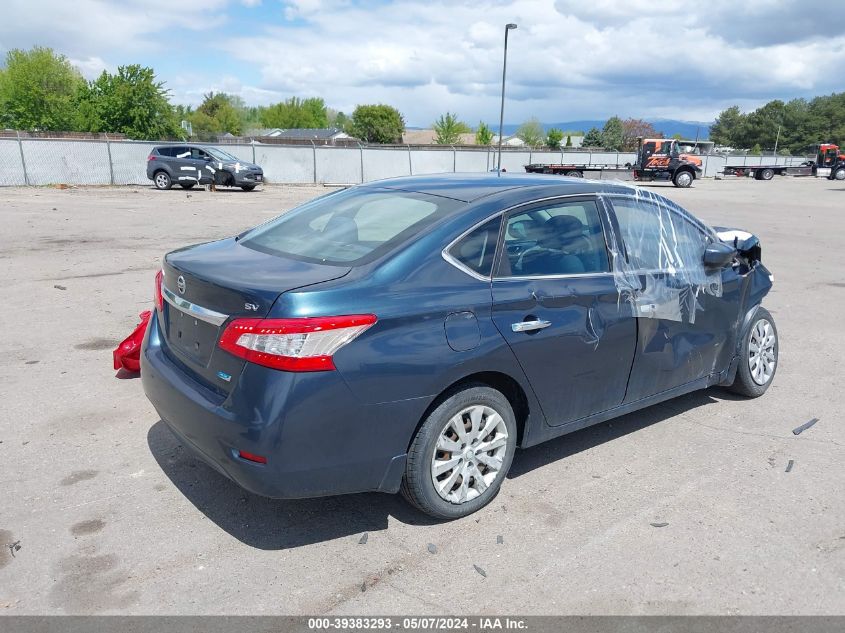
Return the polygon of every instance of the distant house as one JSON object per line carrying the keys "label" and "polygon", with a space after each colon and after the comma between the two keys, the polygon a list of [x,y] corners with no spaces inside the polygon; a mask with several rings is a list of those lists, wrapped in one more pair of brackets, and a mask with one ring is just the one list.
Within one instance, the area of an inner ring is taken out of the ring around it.
{"label": "distant house", "polygon": [[289,129],[273,128],[260,128],[245,131],[244,136],[257,139],[266,138],[272,138],[278,142],[283,141],[289,141],[301,143],[308,143],[312,142],[316,144],[329,145],[334,144],[338,141],[348,140],[354,138],[337,128],[293,128]]}
{"label": "distant house", "polygon": [[[512,147],[521,147],[525,145],[524,141],[519,137],[515,135],[510,135],[508,136],[504,136],[502,140],[502,145]],[[499,136],[494,133],[491,145],[498,146],[499,142]]]}
{"label": "distant house", "polygon": [[[404,144],[417,145],[436,145],[435,140],[438,134],[432,129],[427,129],[415,130],[406,130],[403,134],[402,141]],[[475,145],[475,133],[465,133],[460,135],[459,139],[454,145]]]}

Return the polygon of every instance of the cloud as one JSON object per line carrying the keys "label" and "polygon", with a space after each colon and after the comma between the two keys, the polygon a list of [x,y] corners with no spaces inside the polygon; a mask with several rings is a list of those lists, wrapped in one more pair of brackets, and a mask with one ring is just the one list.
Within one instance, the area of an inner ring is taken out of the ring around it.
{"label": "cloud", "polygon": [[85,78],[90,80],[95,79],[101,75],[103,71],[115,72],[115,68],[109,65],[101,57],[91,57],[84,59],[79,59],[69,58],[70,63],[78,69]]}
{"label": "cloud", "polygon": [[520,26],[509,35],[506,119],[517,122],[533,115],[545,120],[602,118],[610,115],[707,119],[734,102],[749,108],[773,98],[785,99],[843,90],[840,69],[845,65],[845,13],[836,2],[809,5],[805,2],[766,0],[738,3],[733,0],[711,0],[706,3],[655,3],[651,0],[492,0],[484,4],[469,0],[286,0],[260,3],[256,0],[181,0],[178,12],[169,0],[80,0],[74,2],[8,0],[0,30],[0,49],[39,43],[53,46],[78,62],[87,74],[102,66],[136,62],[154,66],[178,99],[196,104],[209,89],[234,92],[253,104],[293,97],[321,96],[333,107],[348,111],[359,103],[383,102],[398,106],[410,124],[426,125],[447,109],[467,119],[498,119],[504,25],[513,21]]}

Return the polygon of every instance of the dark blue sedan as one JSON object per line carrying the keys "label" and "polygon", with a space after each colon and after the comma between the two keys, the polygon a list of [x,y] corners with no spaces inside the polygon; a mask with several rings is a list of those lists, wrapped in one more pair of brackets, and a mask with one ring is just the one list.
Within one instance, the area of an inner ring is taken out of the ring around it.
{"label": "dark blue sedan", "polygon": [[664,197],[626,185],[545,176],[482,174],[400,178],[353,187],[318,198],[238,236],[169,252],[156,281],[156,311],[146,335],[141,360],[144,389],[163,420],[197,457],[253,493],[278,498],[308,497],[367,491],[399,492],[424,512],[443,518],[462,517],[484,506],[497,494],[517,450],[698,389],[722,384],[750,398],[764,394],[777,369],[778,341],[774,320],[760,303],[773,284],[756,236],[737,229],[713,229]]}

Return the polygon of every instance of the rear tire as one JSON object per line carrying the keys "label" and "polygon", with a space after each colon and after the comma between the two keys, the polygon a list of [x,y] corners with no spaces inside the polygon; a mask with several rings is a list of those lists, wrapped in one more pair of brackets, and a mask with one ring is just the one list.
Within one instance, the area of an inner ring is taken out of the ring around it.
{"label": "rear tire", "polygon": [[576,178],[583,178],[584,176],[583,172],[579,170],[572,170],[565,172],[565,176]]}
{"label": "rear tire", "polygon": [[246,192],[253,191],[256,187],[256,185],[241,185],[241,189]]}
{"label": "rear tire", "polygon": [[774,175],[774,171],[771,169],[765,169],[761,171],[759,176],[761,180],[765,180],[767,181],[772,179]]}
{"label": "rear tire", "polygon": [[157,189],[162,190],[169,190],[172,186],[172,180],[167,172],[160,170],[154,174],[153,179],[154,184]]}
{"label": "rear tire", "polygon": [[184,189],[188,190],[194,187],[196,183],[192,182],[188,183],[180,183],[180,186]]}
{"label": "rear tire", "polygon": [[677,171],[674,175],[672,180],[675,187],[682,188],[689,188],[694,180],[694,176],[692,172],[686,169],[682,169]]}
{"label": "rear tire", "polygon": [[406,500],[426,514],[441,519],[454,519],[466,516],[482,508],[495,497],[510,468],[516,447],[517,431],[516,420],[510,403],[502,393],[488,386],[473,384],[454,392],[443,400],[428,416],[418,431],[410,446],[401,491]]}
{"label": "rear tire", "polygon": [[764,308],[760,307],[755,314],[748,329],[745,333],[740,352],[739,364],[734,382],[730,387],[731,391],[750,398],[755,398],[764,394],[772,383],[777,369],[779,345],[777,330],[772,315]]}

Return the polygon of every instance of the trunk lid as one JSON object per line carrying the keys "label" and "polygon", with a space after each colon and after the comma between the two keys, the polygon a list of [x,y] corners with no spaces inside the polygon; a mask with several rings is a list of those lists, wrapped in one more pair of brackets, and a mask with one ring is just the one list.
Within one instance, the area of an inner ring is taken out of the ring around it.
{"label": "trunk lid", "polygon": [[169,356],[195,379],[222,395],[228,394],[243,369],[244,361],[236,358],[217,347],[220,335],[231,317],[265,317],[280,294],[294,289],[336,279],[347,275],[352,268],[309,263],[263,253],[240,245],[234,237],[224,240],[184,248],[167,254],[164,259],[163,294],[165,298],[163,313],[159,317]]}

